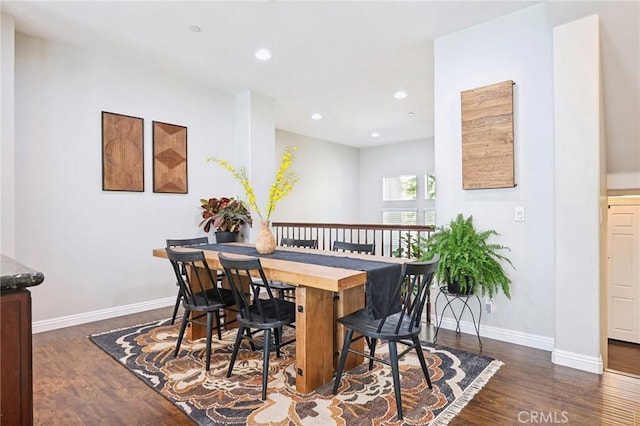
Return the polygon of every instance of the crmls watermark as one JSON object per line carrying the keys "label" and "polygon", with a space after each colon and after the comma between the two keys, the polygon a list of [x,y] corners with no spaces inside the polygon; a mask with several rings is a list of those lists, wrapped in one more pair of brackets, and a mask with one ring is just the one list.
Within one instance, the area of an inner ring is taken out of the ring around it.
{"label": "crmls watermark", "polygon": [[564,424],[569,423],[568,412],[564,411],[522,411],[518,413],[518,422],[524,424]]}

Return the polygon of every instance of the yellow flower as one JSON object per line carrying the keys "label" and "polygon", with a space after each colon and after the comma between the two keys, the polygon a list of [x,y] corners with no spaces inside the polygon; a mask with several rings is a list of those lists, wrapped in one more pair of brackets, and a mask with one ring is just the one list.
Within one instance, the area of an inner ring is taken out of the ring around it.
{"label": "yellow flower", "polygon": [[[291,148],[287,146],[283,155],[273,183],[270,188],[268,201],[266,209],[266,215],[264,218],[259,207],[257,206],[255,194],[247,176],[246,168],[242,167],[238,170],[228,163],[226,160],[217,158],[208,158],[207,161],[211,161],[217,163],[230,172],[235,179],[240,182],[244,189],[247,202],[256,212],[262,220],[270,220],[271,215],[275,210],[277,203],[291,192],[295,184],[301,176],[289,170],[293,161],[293,153]],[[294,152],[298,147],[293,147]]]}

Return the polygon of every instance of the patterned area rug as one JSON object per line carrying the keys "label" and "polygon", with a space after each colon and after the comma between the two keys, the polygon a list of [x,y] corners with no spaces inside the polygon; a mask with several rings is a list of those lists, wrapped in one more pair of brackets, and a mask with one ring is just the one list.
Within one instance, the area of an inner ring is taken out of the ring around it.
{"label": "patterned area rug", "polygon": [[[204,338],[193,342],[184,338],[179,357],[173,357],[179,326],[169,324],[166,320],[89,336],[92,341],[151,387],[175,404],[200,425],[243,425],[247,424],[308,425],[443,425],[448,423],[473,397],[503,364],[490,358],[431,344],[424,344],[424,351],[433,384],[432,391],[428,388],[415,353],[406,355],[400,362],[404,420],[398,423],[390,367],[377,363],[370,372],[366,362],[344,374],[338,395],[332,395],[333,380],[308,395],[298,394],[295,389],[295,344],[285,346],[281,359],[271,355],[267,401],[261,401],[262,351],[251,351],[248,345],[240,350],[231,378],[225,378],[236,332],[225,332],[220,342],[214,335],[210,371],[206,373],[204,367],[205,345]],[[384,354],[387,347],[385,343],[376,353]]]}

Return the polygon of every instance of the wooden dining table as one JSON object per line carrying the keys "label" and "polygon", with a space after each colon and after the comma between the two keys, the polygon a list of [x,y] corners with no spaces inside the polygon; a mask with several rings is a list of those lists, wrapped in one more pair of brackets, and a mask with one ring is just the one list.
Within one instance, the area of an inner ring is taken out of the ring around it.
{"label": "wooden dining table", "polygon": [[[365,285],[368,280],[366,271],[286,260],[276,259],[265,256],[259,258],[268,280],[285,282],[296,286],[296,363],[296,388],[298,392],[306,394],[312,392],[320,386],[332,380],[337,358],[343,342],[345,331],[343,326],[336,325],[335,319],[365,307]],[[279,251],[303,252],[328,256],[343,256],[357,259],[395,264],[402,264],[406,259],[393,258],[361,254],[288,247],[277,247]],[[222,251],[228,256],[244,257],[247,255],[227,253],[220,245],[213,245],[220,250],[197,248],[203,252],[210,269],[223,270],[218,258],[218,253]],[[364,357],[351,353],[347,360],[346,369],[350,369],[363,362]],[[165,248],[153,249],[153,256],[167,258]],[[195,339],[203,336],[202,331],[196,330],[193,323],[190,338]],[[363,350],[365,342],[361,339],[350,346],[354,349]],[[253,247],[249,244],[233,243],[234,246]],[[194,250],[187,247],[181,250]]]}

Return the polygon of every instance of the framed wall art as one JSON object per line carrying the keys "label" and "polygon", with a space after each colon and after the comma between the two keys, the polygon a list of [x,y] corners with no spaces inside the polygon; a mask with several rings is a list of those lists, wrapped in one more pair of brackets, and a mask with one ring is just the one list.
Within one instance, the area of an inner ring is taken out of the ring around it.
{"label": "framed wall art", "polygon": [[464,189],[503,188],[515,186],[514,167],[513,81],[510,80],[461,92],[462,142],[462,177]]}
{"label": "framed wall art", "polygon": [[157,193],[180,193],[185,194],[188,192],[187,169],[187,127],[155,121],[153,121],[153,191]]}
{"label": "framed wall art", "polygon": [[143,119],[136,117],[102,111],[102,189],[106,191],[129,191],[140,192],[144,191],[144,178]]}

